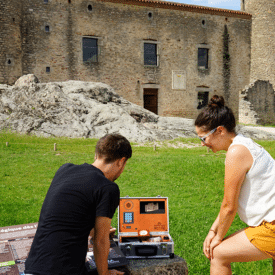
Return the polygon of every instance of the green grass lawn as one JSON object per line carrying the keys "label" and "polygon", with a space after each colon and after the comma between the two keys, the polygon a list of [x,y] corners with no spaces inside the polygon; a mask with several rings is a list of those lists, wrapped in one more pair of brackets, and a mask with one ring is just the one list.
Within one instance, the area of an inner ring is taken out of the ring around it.
{"label": "green grass lawn", "polygon": [[[202,250],[203,242],[213,222],[218,214],[223,197],[223,184],[225,152],[208,153],[205,147],[189,149],[159,148],[155,151],[150,147],[133,147],[133,156],[128,162],[123,173],[117,181],[120,188],[121,196],[152,197],[159,195],[169,198],[170,233],[175,243],[175,253],[185,259],[188,265],[189,274],[209,274],[209,261],[204,255]],[[63,164],[69,162],[76,164],[93,163],[95,145],[98,140],[84,139],[50,138],[41,138],[1,132],[0,138],[0,227],[27,223],[38,222],[41,208],[52,179],[58,168]],[[272,274],[272,259],[257,262],[245,263],[232,263],[233,274],[240,275],[248,275],[252,274],[267,275]],[[227,235],[247,226],[236,216],[234,221]],[[275,141],[262,141],[258,143],[265,147],[270,153],[275,158]],[[117,228],[117,212],[112,220],[112,225]],[[181,139],[180,142],[197,142],[193,139]],[[57,146],[57,151],[53,151],[55,142]],[[5,146],[8,141],[10,146]]]}

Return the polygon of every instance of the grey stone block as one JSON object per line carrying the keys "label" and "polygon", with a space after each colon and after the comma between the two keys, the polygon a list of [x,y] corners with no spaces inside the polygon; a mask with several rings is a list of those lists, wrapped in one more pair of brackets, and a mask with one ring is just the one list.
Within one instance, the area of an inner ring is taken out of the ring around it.
{"label": "grey stone block", "polygon": [[[126,267],[115,268],[118,270],[124,272],[124,275],[188,275],[188,269],[186,261],[182,258],[176,255],[175,256],[174,258],[151,259],[131,259]],[[92,275],[96,275],[96,273],[94,274],[90,274]]]}
{"label": "grey stone block", "polygon": [[169,259],[163,258],[165,259],[150,259],[130,260],[129,263],[128,267],[131,275],[151,275],[155,274],[162,275],[186,275],[188,274],[188,270],[186,261],[180,257],[176,255],[173,259],[167,258]]}

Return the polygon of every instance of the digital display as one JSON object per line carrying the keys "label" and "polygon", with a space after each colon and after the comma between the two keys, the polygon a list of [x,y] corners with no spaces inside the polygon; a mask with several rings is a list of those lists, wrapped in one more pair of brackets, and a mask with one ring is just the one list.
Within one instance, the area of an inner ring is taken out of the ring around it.
{"label": "digital display", "polygon": [[125,224],[129,224],[134,223],[134,213],[132,212],[124,212],[123,214],[124,218],[124,222]]}

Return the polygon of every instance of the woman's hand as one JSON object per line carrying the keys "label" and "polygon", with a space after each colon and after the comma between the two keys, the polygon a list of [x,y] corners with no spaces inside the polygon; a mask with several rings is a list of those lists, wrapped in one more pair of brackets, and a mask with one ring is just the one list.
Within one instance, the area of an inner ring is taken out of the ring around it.
{"label": "woman's hand", "polygon": [[213,259],[213,251],[215,247],[219,245],[222,241],[222,239],[216,235],[212,240],[210,246],[210,259]]}
{"label": "woman's hand", "polygon": [[210,246],[212,241],[216,235],[216,233],[215,232],[211,230],[211,232],[210,230],[203,244],[203,251],[206,257],[210,260]]}

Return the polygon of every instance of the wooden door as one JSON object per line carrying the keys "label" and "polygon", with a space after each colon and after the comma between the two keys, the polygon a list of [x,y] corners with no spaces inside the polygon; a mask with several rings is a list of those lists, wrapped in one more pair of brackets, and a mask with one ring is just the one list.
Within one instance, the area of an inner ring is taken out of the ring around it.
{"label": "wooden door", "polygon": [[154,114],[158,114],[158,89],[144,89],[144,97],[143,95],[144,103],[144,108],[150,111],[156,113]]}

